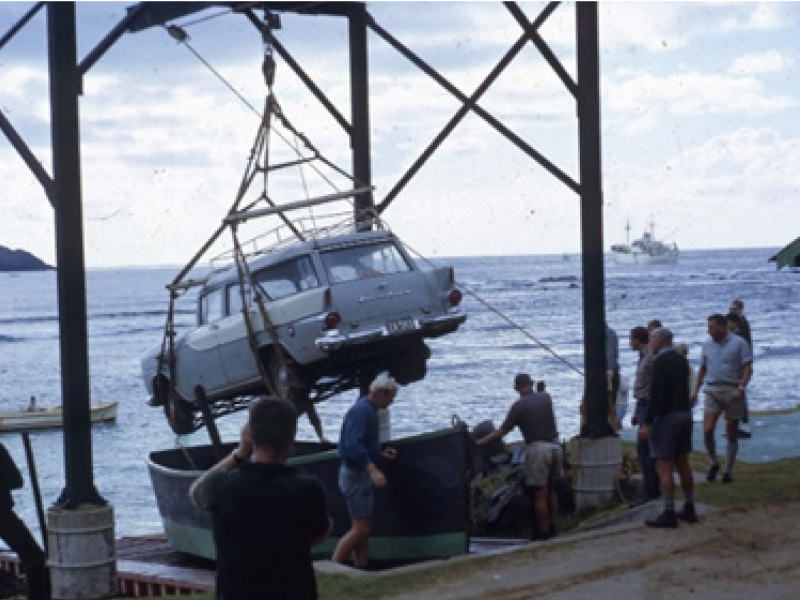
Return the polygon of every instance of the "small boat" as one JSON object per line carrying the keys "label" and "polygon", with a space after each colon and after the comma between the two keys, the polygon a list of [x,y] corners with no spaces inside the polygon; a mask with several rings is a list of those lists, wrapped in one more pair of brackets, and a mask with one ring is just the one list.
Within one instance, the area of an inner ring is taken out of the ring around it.
{"label": "small boat", "polygon": [[[0,411],[0,432],[9,432],[44,429],[59,428],[63,426],[63,407],[61,405],[47,408],[37,408],[32,406],[27,409],[15,411]],[[92,423],[116,420],[118,404],[117,400],[95,404],[90,407],[90,417]]]}
{"label": "small boat", "polygon": [[[470,475],[474,458],[466,427],[448,429],[389,441],[398,452],[397,459],[385,463],[385,472],[390,484],[375,495],[375,516],[370,542],[370,559],[380,561],[413,561],[462,555],[468,552],[470,529]],[[191,503],[188,492],[192,483],[217,462],[212,445],[205,445],[150,452],[148,463],[152,484],[168,542],[175,550],[213,560],[216,555],[209,514]],[[326,491],[328,507],[334,522],[330,537],[314,551],[316,557],[330,557],[338,540],[349,528],[350,520],[337,483],[340,462],[333,444],[298,442],[289,463],[301,473],[318,477]],[[219,450],[222,457],[235,449],[236,443],[223,444]]]}
{"label": "small boat", "polygon": [[678,246],[673,242],[657,240],[654,231],[654,223],[650,222],[650,232],[645,231],[641,238],[630,243],[630,222],[626,226],[626,243],[612,245],[611,250],[616,262],[622,264],[671,264],[677,262],[679,251]]}

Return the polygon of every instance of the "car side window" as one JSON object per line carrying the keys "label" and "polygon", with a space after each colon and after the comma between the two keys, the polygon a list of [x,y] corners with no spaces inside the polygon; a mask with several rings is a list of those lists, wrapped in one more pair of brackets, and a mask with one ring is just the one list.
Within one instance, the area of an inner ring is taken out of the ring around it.
{"label": "car side window", "polygon": [[411,267],[404,257],[393,243],[389,242],[365,245],[328,250],[321,255],[330,283],[342,283],[354,280],[411,271]]}
{"label": "car side window", "polygon": [[[227,316],[240,314],[242,309],[242,294],[238,283],[227,285],[227,313],[226,311]],[[249,306],[251,303],[249,289],[249,285],[245,282],[244,296]]]}
{"label": "car side window", "polygon": [[210,324],[219,320],[224,316],[223,290],[218,288],[203,294],[200,299],[200,325]]}
{"label": "car side window", "polygon": [[308,256],[290,260],[264,269],[256,273],[254,278],[260,288],[267,294],[268,298],[273,300],[287,297],[300,292],[319,287],[319,280],[311,260]]}

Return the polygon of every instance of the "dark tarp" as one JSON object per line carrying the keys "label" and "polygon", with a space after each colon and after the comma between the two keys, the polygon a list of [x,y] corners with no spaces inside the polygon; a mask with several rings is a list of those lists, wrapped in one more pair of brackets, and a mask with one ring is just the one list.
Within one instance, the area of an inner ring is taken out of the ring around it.
{"label": "dark tarp", "polygon": [[775,261],[778,269],[782,268],[785,266],[796,267],[800,267],[800,237],[799,237],[789,244],[768,260]]}

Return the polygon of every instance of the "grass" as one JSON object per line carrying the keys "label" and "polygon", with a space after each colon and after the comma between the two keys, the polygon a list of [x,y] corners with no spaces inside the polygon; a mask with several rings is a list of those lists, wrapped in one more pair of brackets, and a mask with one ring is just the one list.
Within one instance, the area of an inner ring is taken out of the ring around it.
{"label": "grass", "polygon": [[[351,577],[343,574],[317,573],[318,594],[322,600],[371,600],[394,594],[401,590],[405,592],[427,589],[457,580],[465,573],[502,567],[504,562],[515,559],[504,555],[486,555],[463,560],[456,560],[433,563],[427,568],[407,572],[385,573],[378,577]],[[703,484],[695,486],[695,497],[697,502],[721,508],[743,507],[761,504],[772,504],[800,500],[800,457],[765,463],[749,463],[738,461],[734,473],[736,479],[734,485],[722,485],[719,481],[714,484]],[[689,457],[694,471],[703,472],[707,471],[708,461],[705,453],[695,452]],[[532,556],[547,550],[545,546],[535,546],[515,551],[515,557],[522,553]],[[211,600],[213,595],[196,596],[174,596],[171,600]],[[588,520],[573,518],[565,523],[565,528],[579,528]],[[619,506],[613,506],[604,513],[592,515],[590,520],[596,522],[605,514],[621,510]]]}

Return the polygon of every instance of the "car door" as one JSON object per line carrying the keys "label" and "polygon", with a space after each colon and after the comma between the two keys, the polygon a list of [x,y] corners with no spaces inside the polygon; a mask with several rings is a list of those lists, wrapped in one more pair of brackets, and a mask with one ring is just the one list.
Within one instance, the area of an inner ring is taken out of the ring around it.
{"label": "car door", "polygon": [[198,300],[198,327],[187,333],[176,353],[177,367],[177,386],[180,393],[184,398],[195,398],[194,388],[198,385],[202,385],[208,396],[214,396],[227,385],[227,378],[220,355],[219,331],[220,323],[224,316],[224,302],[223,287],[203,291]]}
{"label": "car door", "polygon": [[[242,291],[237,281],[227,285],[225,289],[226,305],[225,316],[219,321],[217,333],[219,344],[220,359],[227,379],[227,384],[230,389],[242,390],[260,383],[260,373],[248,339],[248,330],[242,311]],[[244,297],[249,306],[251,319],[254,318],[254,310],[250,302],[250,291],[246,284],[244,291]]]}

